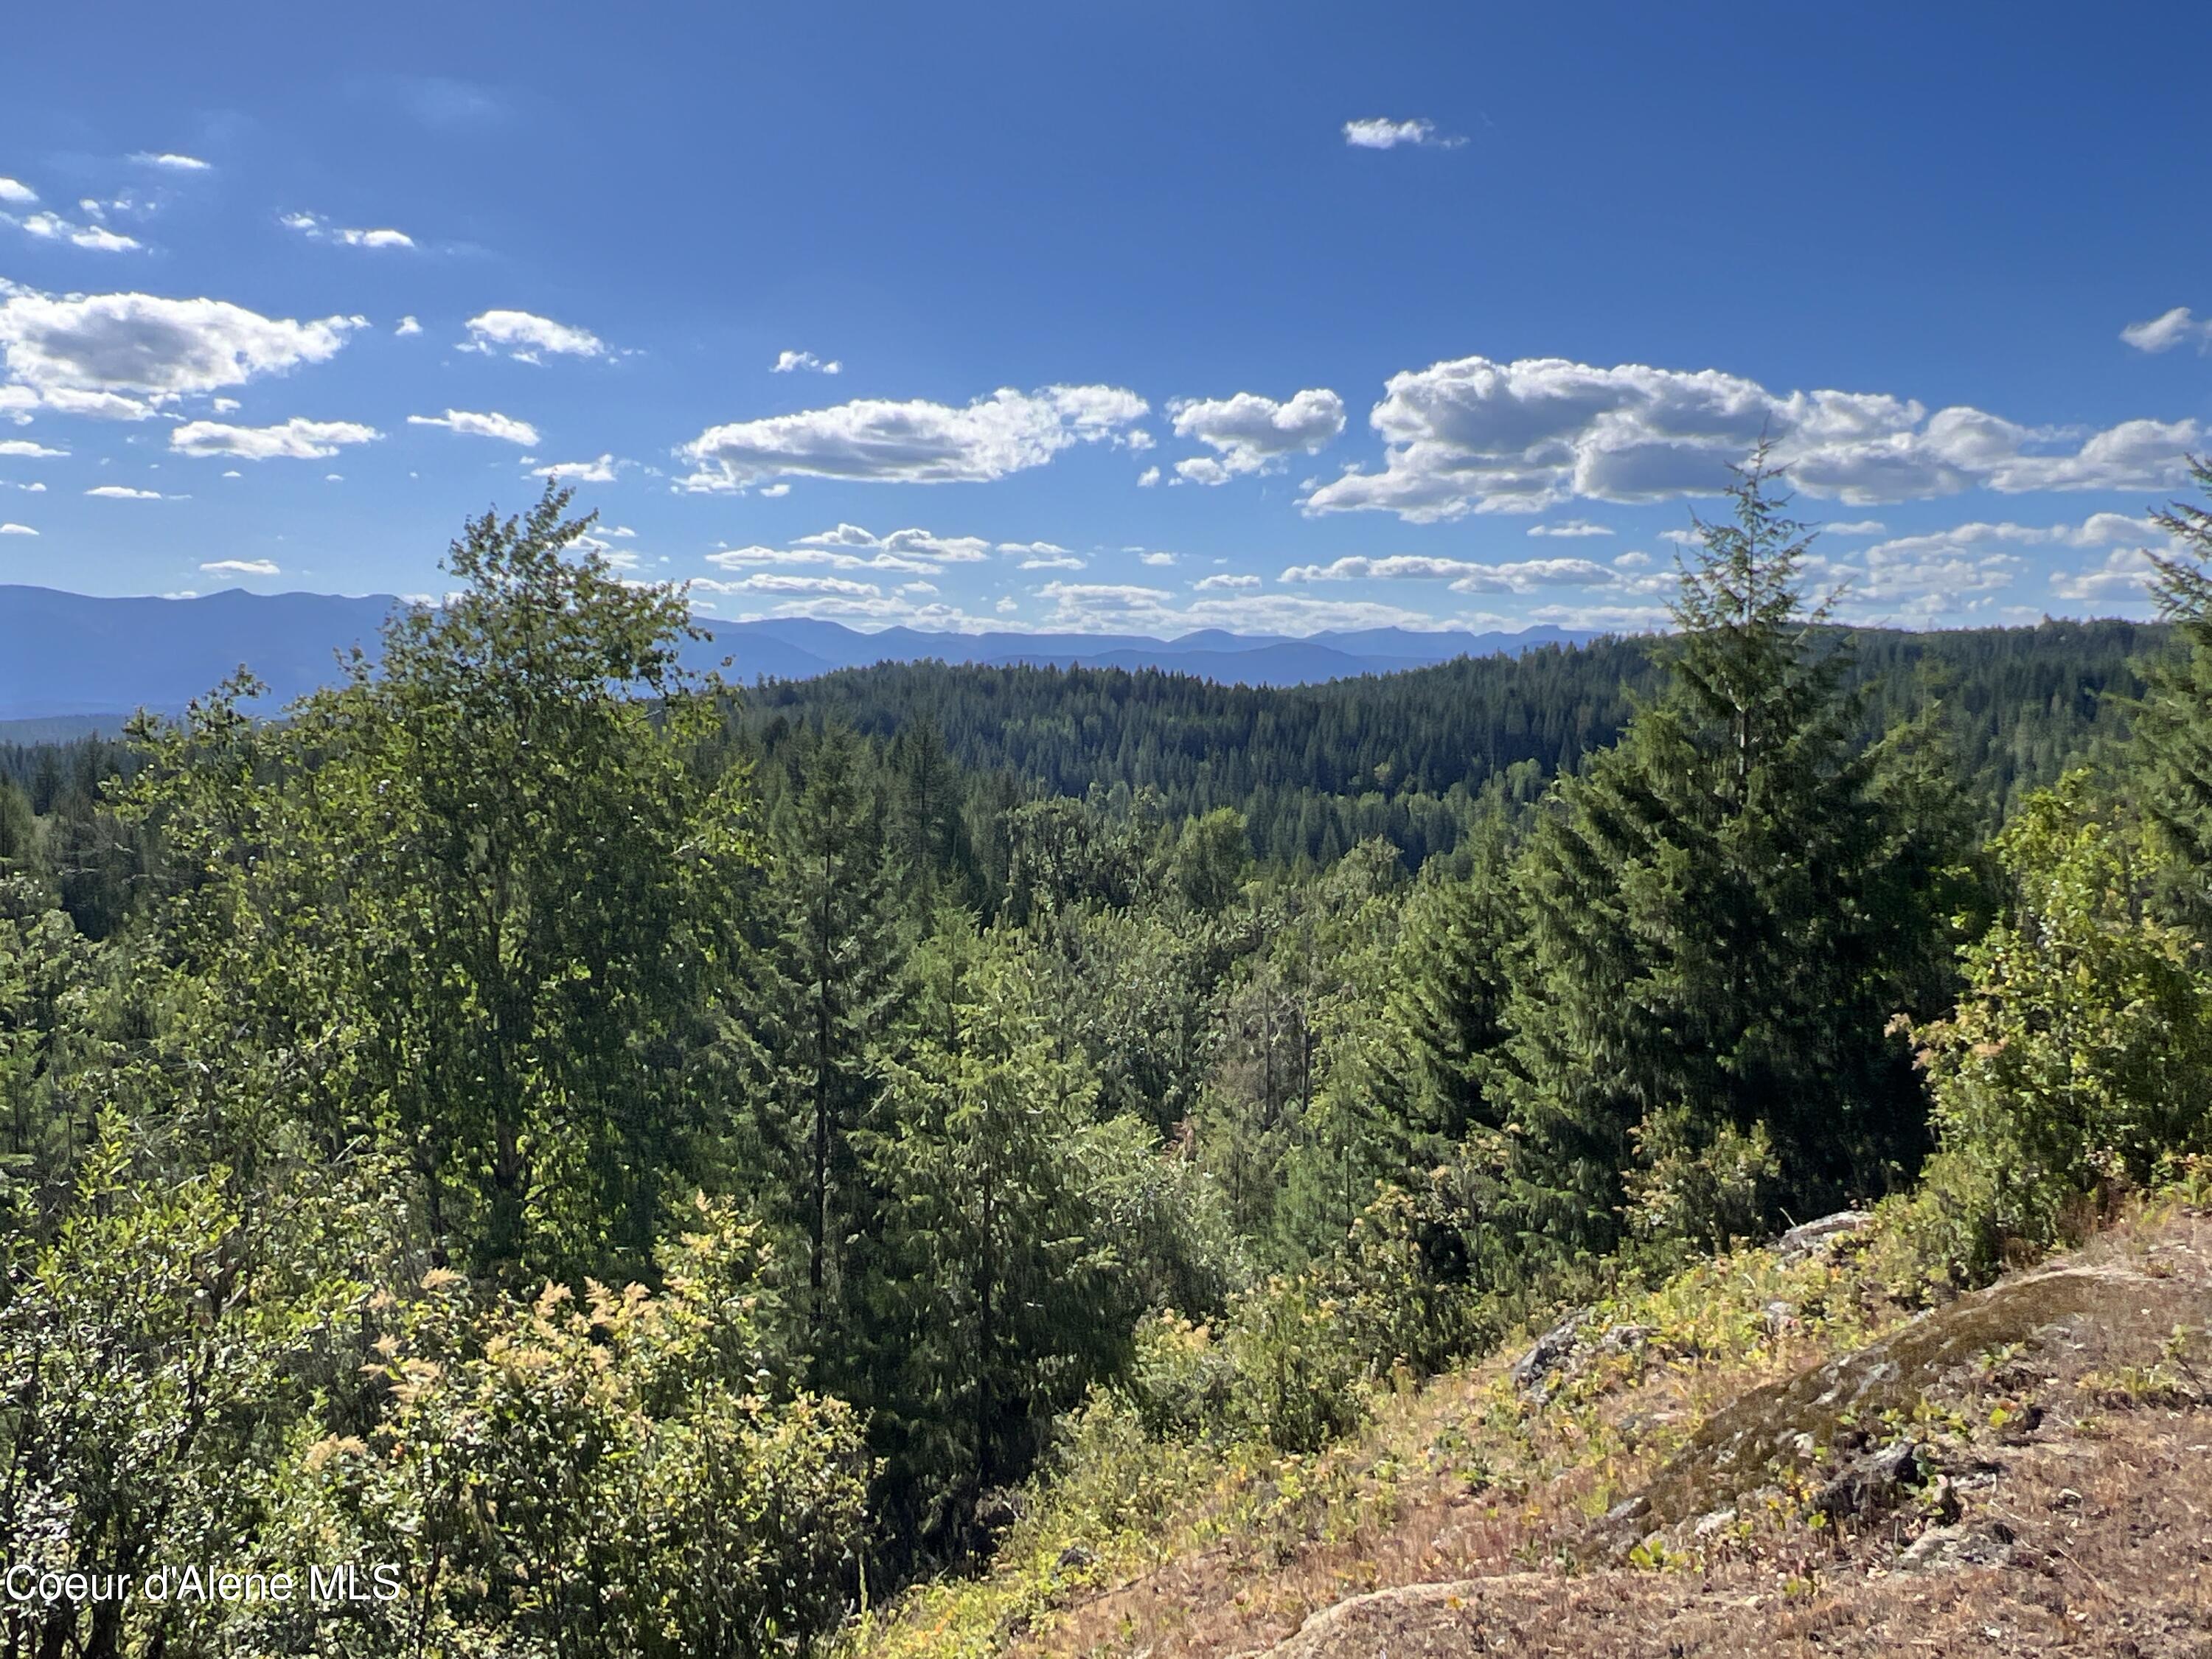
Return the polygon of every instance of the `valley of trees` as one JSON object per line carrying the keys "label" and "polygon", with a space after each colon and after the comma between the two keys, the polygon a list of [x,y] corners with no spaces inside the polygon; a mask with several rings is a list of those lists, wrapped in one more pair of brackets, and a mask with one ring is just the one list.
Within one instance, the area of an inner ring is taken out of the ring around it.
{"label": "valley of trees", "polygon": [[1759,457],[1683,563],[1671,635],[1283,691],[1224,688],[1158,673],[889,665],[739,695],[680,672],[681,593],[631,585],[585,550],[562,492],[517,518],[473,520],[448,556],[453,598],[393,619],[380,656],[269,722],[245,716],[245,678],[127,738],[0,753],[0,1560],[141,1576],[161,1563],[396,1565],[392,1602],[0,1604],[0,1656],[751,1655],[811,1650],[903,1584],[975,1569],[1036,1483],[1079,1460],[1167,1442],[1315,1450],[1357,1424],[1376,1380],[1449,1366],[1565,1300],[1850,1204],[1880,1201],[1929,1296],[1978,1282],[2212,1147],[2212,514],[2178,503],[2155,591],[2165,621],[1910,635],[1838,628],[1802,576],[1812,535]]}

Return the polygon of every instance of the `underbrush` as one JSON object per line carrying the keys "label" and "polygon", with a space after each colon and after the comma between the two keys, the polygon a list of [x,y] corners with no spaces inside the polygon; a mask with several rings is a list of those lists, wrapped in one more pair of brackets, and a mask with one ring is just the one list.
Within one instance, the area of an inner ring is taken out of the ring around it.
{"label": "underbrush", "polygon": [[1620,1288],[1572,1315],[1572,1358],[1528,1382],[1510,1376],[1503,1352],[1421,1382],[1406,1364],[1379,1367],[1357,1353],[1357,1314],[1285,1280],[1260,1286],[1235,1310],[1227,1335],[1166,1313],[1139,1328],[1135,1364],[1122,1386],[1098,1391],[1066,1422],[1052,1462],[1032,1483],[988,1571],[975,1579],[921,1586],[866,1617],[848,1636],[847,1652],[874,1659],[999,1654],[1067,1609],[1103,1600],[1166,1562],[1211,1554],[1262,1576],[1316,1553],[1360,1558],[1407,1513],[1466,1505],[1524,1535],[1524,1565],[1545,1565],[1547,1543],[1601,1514],[1628,1483],[1683,1443],[1717,1406],[1767,1375],[1858,1344],[1910,1314],[1864,1274],[1860,1240],[1789,1262],[1756,1247],[1695,1263],[1652,1288]]}
{"label": "underbrush", "polygon": [[[848,1659],[999,1655],[1072,1619],[1083,1626],[1084,1650],[1124,1650],[1134,1639],[1133,1607],[1190,1594],[1147,1582],[1170,1563],[1179,1585],[1196,1571],[1242,1611],[1257,1615],[1268,1595],[1295,1607],[1374,1588],[1395,1535],[1423,1528],[1480,1540],[1488,1557],[1419,1553],[1419,1570],[1437,1576],[1572,1565],[1604,1536],[1609,1513],[1770,1385],[1875,1343],[1972,1287],[1924,1192],[1881,1205],[1864,1224],[1799,1254],[1751,1246],[1692,1262],[1650,1285],[1626,1284],[1531,1320],[1483,1357],[1420,1380],[1407,1362],[1376,1362],[1360,1346],[1390,1322],[1376,1307],[1330,1299],[1310,1280],[1271,1279],[1234,1304],[1221,1331],[1167,1312],[1144,1322],[1128,1375],[1064,1420],[1053,1456],[1028,1487],[987,1571],[974,1578],[921,1586],[864,1617],[844,1641]],[[1712,1519],[1692,1544],[1638,1542],[1614,1559],[1668,1571],[1743,1552],[1803,1555],[1808,1584],[1829,1523],[1816,1497],[1838,1455],[1824,1437],[1758,1502]],[[2201,1333],[2179,1330],[2160,1364],[2095,1380],[2114,1406],[2195,1399],[2212,1379]],[[1837,1419],[1836,1446],[1948,1443],[1965,1431],[1924,1401],[1906,1398]],[[2212,1164],[2191,1159],[2160,1193],[2081,1209],[2055,1248],[2122,1218],[2150,1224],[2176,1206],[2212,1201]],[[2009,1398],[1999,1389],[1977,1415],[2002,1428]],[[2020,1267],[2049,1253],[2015,1244],[2003,1259]]]}

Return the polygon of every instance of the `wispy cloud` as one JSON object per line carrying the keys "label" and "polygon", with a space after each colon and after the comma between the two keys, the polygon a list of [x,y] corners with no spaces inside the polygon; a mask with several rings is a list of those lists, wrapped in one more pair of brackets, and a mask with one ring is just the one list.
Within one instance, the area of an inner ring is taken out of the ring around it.
{"label": "wispy cloud", "polygon": [[532,468],[534,476],[557,481],[577,483],[609,483],[616,480],[619,468],[629,463],[617,461],[611,453],[605,453],[594,460],[554,463]]}
{"label": "wispy cloud", "polygon": [[2192,341],[2202,349],[2212,349],[2212,319],[2197,320],[2188,307],[2176,307],[2155,318],[2130,325],[2121,331],[2120,338],[2130,346],[2148,353],[2163,352]]}
{"label": "wispy cloud", "polygon": [[337,454],[341,447],[375,441],[384,435],[374,427],[357,422],[316,421],[295,417],[283,423],[262,428],[249,428],[208,421],[186,422],[171,430],[171,448],[179,453],[201,458],[222,456],[253,460],[275,459],[320,459]]}
{"label": "wispy cloud", "polygon": [[595,335],[539,315],[519,310],[494,309],[469,319],[465,324],[470,337],[461,349],[487,354],[503,351],[520,361],[535,363],[547,354],[592,358],[608,355],[605,343]]}
{"label": "wispy cloud", "polygon": [[440,416],[410,415],[407,418],[409,424],[445,428],[459,434],[490,437],[525,447],[534,447],[539,443],[539,434],[532,423],[495,411],[481,412],[448,409]]}
{"label": "wispy cloud", "polygon": [[410,235],[392,228],[360,228],[337,227],[323,216],[300,210],[281,216],[280,223],[314,240],[327,240],[341,246],[374,249],[415,249],[417,245]]}

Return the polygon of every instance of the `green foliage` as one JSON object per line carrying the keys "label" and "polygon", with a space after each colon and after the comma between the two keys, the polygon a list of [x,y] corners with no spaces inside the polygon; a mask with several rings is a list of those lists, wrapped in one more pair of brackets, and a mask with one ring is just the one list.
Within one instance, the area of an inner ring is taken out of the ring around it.
{"label": "green foliage", "polygon": [[975,1498],[984,1490],[1019,1478],[1036,1458],[1054,1413],[1070,1406],[1119,1358],[1131,1316],[1122,1270],[1097,1227],[1079,1149],[1091,1127],[1096,1085],[1084,1065],[1060,1054],[1012,936],[998,935],[972,964],[957,992],[947,1032],[921,1035],[907,1057],[885,1061],[886,1127],[860,1141],[872,1180],[887,1199],[881,1280],[870,1290],[880,1351],[878,1407],[890,1423],[890,1499],[921,1539],[963,1541]]}
{"label": "green foliage", "polygon": [[100,1050],[95,1013],[97,955],[40,881],[0,866],[0,1182],[52,1180],[67,1170],[90,1128],[84,1085]]}
{"label": "green foliage", "polygon": [[1942,1148],[1911,1215],[1929,1257],[1968,1283],[1989,1276],[2010,1247],[2039,1249],[2058,1241],[2086,1207],[2148,1183],[2169,1160],[2212,1146],[2212,986],[2196,938],[2150,913],[2167,863],[2148,826],[2129,822],[2091,775],[2079,772],[2037,798],[1996,842],[2014,896],[2007,917],[1964,952],[1968,984],[1953,1016],[1922,1028]]}
{"label": "green foliage", "polygon": [[[2177,647],[2150,665],[2144,696],[2133,708],[2139,796],[2146,812],[2177,855],[2166,868],[2163,898],[2199,939],[2212,943],[2212,507],[2176,501],[2154,517],[2178,551],[2155,559],[2152,593],[2162,617],[2174,625]],[[2193,477],[2212,500],[2212,461],[2199,459],[2192,464]]]}
{"label": "green foliage", "polygon": [[1157,1439],[1205,1440],[1215,1437],[1227,1421],[1235,1373],[1233,1358],[1209,1325],[1196,1323],[1170,1308],[1139,1320],[1133,1333],[1131,1358],[1120,1387],[1147,1433]]}
{"label": "green foliage", "polygon": [[809,1318],[817,1336],[839,1318],[849,1301],[848,1279],[867,1269],[850,1258],[871,1230],[875,1211],[854,1152],[855,1140],[872,1122],[879,1087],[874,1062],[898,1015],[898,951],[891,896],[896,873],[886,841],[883,802],[864,749],[844,730],[811,734],[786,757],[786,785],[771,816],[774,860],[761,907],[763,947],[751,956],[746,1026],[755,1083],[753,1125],[763,1165],[759,1201],[792,1218],[807,1239]]}
{"label": "green foliage", "polygon": [[[1853,709],[1796,585],[1808,543],[1804,527],[1782,515],[1761,457],[1741,475],[1734,523],[1701,526],[1705,547],[1684,571],[1668,696],[1639,713],[1621,744],[1559,787],[1516,870],[1528,920],[1511,991],[1517,1200],[1523,1237],[1603,1249],[1617,1243],[1637,1169],[1643,1217],[1710,1238],[1899,1184],[1922,1152],[1923,1103],[1893,1013],[1938,1012],[1950,987],[1948,915],[1972,902],[1964,824],[1919,732],[1862,750],[1850,740]],[[1722,1154],[1741,1169],[1703,1194],[1741,1213],[1698,1214],[1684,1162]]]}
{"label": "green foliage", "polygon": [[720,1152],[710,1012],[729,969],[733,875],[751,848],[743,770],[713,778],[696,762],[697,745],[720,725],[712,696],[678,675],[674,653],[690,624],[679,596],[626,585],[594,554],[568,556],[590,520],[564,519],[567,495],[552,490],[523,519],[474,520],[447,560],[459,588],[438,611],[403,610],[388,623],[378,667],[356,656],[344,684],[304,698],[282,726],[252,726],[238,708],[240,681],[177,723],[138,726],[149,761],[128,797],[133,814],[160,827],[176,864],[163,926],[186,969],[220,987],[227,1013],[262,1048],[299,1056],[302,1109],[332,1146],[368,1132],[404,1146],[419,1177],[440,1249],[511,1280],[642,1265],[663,1223],[668,1193],[709,1176]]}
{"label": "green foliage", "polygon": [[1314,1452],[1365,1419],[1368,1363],[1349,1338],[1342,1304],[1325,1292],[1310,1275],[1276,1275],[1258,1285],[1233,1304],[1224,1339],[1232,1370],[1228,1412],[1232,1424],[1284,1452]]}
{"label": "green foliage", "polygon": [[[319,1407],[342,1415],[357,1390],[349,1334],[402,1257],[392,1231],[398,1173],[370,1158],[333,1164],[270,1160],[250,1183],[222,1166],[173,1171],[173,1152],[111,1120],[74,1178],[93,1201],[73,1206],[42,1244],[19,1238],[0,1313],[0,1550],[8,1560],[66,1571],[88,1563],[137,1577],[162,1564],[252,1559],[280,1492],[286,1438]],[[141,1600],[0,1608],[0,1633],[16,1651],[139,1651],[173,1617],[170,1608]],[[181,1652],[216,1652],[218,1645],[176,1632],[169,1638]]]}
{"label": "green foliage", "polygon": [[27,797],[13,781],[0,776],[0,872],[27,873],[38,867],[40,861],[37,821]]}
{"label": "green foliage", "polygon": [[[1608,639],[1304,687],[1223,686],[1168,672],[892,664],[764,686],[749,700],[748,724],[772,751],[782,734],[811,722],[841,721],[884,744],[925,721],[970,781],[963,821],[969,853],[992,891],[1004,884],[1003,811],[1030,799],[1132,800],[1149,792],[1171,822],[1231,807],[1244,816],[1251,850],[1263,861],[1322,867],[1370,837],[1389,840],[1412,869],[1454,851],[1481,813],[1481,792],[1492,780],[1529,774],[1538,788],[1618,741],[1638,706],[1664,678],[1647,641]],[[1985,833],[2032,790],[2045,786],[2124,726],[2121,702],[2140,689],[2134,659],[2163,644],[2163,627],[2108,619],[1922,633],[1832,628],[1816,635],[1846,659],[1844,687],[1863,696],[1850,735],[1862,746],[1938,703],[1971,816]]]}
{"label": "green foliage", "polygon": [[[736,698],[676,672],[689,619],[678,595],[625,584],[586,550],[557,492],[520,519],[475,520],[453,550],[453,599],[394,618],[379,659],[264,724],[242,678],[122,751],[96,743],[0,754],[0,1543],[15,1559],[386,1559],[402,1570],[392,1607],[15,1615],[0,1640],[32,1650],[636,1655],[805,1652],[863,1596],[996,1547],[1024,1618],[1097,1565],[1066,1542],[1141,1557],[1178,1501],[1221,1483],[1220,1528],[1344,1499],[1336,1440],[1570,1291],[1582,1300],[1910,1176],[1933,1132],[1940,1146],[1918,1200],[1889,1206],[1874,1245],[1893,1279],[1978,1277],[2211,1147],[2212,988],[2203,966],[2212,841],[2212,585],[2187,557],[2160,578],[2184,654],[2151,669],[2132,744],[2041,797],[2028,789],[2119,727],[2098,699],[2145,632],[2117,623],[1949,636],[1848,635],[1799,597],[1808,540],[1759,459],[1681,573],[1677,635],[1274,692],[1109,672],[886,668]],[[1756,1255],[1650,1295],[1656,1351],[1772,1358],[1759,1287],[1799,1272]],[[1969,839],[2004,815],[2002,923]],[[1589,1361],[1590,1389],[1645,1356],[1627,1340]],[[2206,553],[2203,512],[2176,506],[2167,528]]]}
{"label": "green foliage", "polygon": [[1224,806],[1186,821],[1168,862],[1168,887],[1192,912],[1212,916],[1228,908],[1239,895],[1251,861],[1244,820],[1240,812]]}
{"label": "green foliage", "polygon": [[1653,1112],[1632,1130],[1637,1164],[1624,1176],[1629,1232],[1644,1239],[1689,1241],[1715,1249],[1761,1237],[1776,1206],[1783,1173],[1764,1122],[1744,1131],[1729,1123],[1701,1126],[1688,1110],[1678,1106]]}
{"label": "green foliage", "polygon": [[319,1437],[295,1451],[295,1483],[274,1522],[274,1538],[303,1555],[396,1564],[404,1601],[372,1614],[298,1607],[247,1622],[234,1651],[379,1655],[453,1650],[623,1656],[778,1654],[836,1615],[860,1524],[867,1470],[858,1422],[841,1402],[782,1394],[760,1234],[724,1206],[702,1205],[698,1228],[667,1255],[664,1291],[547,1288],[533,1299],[481,1302],[456,1274],[433,1270],[378,1343],[375,1371],[389,1404],[368,1433]]}

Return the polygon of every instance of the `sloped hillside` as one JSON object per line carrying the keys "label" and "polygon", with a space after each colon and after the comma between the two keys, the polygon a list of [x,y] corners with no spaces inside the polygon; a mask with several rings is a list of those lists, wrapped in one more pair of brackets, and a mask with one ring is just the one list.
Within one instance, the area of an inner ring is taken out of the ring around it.
{"label": "sloped hillside", "polygon": [[1499,1652],[1666,1656],[1958,1650],[2197,1655],[2212,1650],[2212,1224],[2203,1207],[2175,1202],[2123,1221],[2078,1252],[1914,1315],[1883,1291],[1882,1244],[1851,1222],[1711,1264],[1644,1297],[1582,1310],[1515,1353],[1401,1395],[1363,1439],[1311,1459],[1229,1464],[1121,1545],[1059,1539],[1035,1516],[993,1581],[910,1602],[869,1637],[878,1651],[1317,1659]]}

